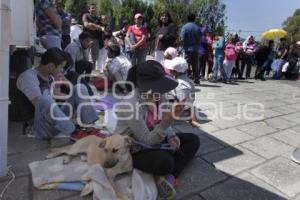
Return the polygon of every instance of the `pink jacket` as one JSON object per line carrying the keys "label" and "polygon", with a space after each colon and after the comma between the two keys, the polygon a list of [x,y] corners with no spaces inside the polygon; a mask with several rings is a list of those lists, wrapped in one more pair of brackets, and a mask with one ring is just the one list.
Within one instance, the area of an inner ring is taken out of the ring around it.
{"label": "pink jacket", "polygon": [[225,59],[230,61],[234,61],[236,60],[236,56],[235,45],[231,43],[228,43],[225,48]]}

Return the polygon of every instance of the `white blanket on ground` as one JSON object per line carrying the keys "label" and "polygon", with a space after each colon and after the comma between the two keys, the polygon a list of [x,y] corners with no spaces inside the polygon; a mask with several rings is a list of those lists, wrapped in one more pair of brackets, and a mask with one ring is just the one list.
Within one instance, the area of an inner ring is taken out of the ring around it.
{"label": "white blanket on ground", "polygon": [[[104,173],[103,168],[99,165],[90,166],[86,163],[77,158],[72,160],[69,164],[63,164],[63,157],[58,157],[56,158],[42,161],[38,161],[30,163],[29,166],[31,170],[33,182],[34,186],[40,189],[58,189],[57,185],[61,183],[78,182],[85,181],[92,182],[94,192],[93,197],[94,200],[118,200],[115,193]],[[156,200],[157,196],[157,190],[153,176],[134,169],[133,172],[116,177],[116,185],[123,194],[126,194],[130,200]]]}

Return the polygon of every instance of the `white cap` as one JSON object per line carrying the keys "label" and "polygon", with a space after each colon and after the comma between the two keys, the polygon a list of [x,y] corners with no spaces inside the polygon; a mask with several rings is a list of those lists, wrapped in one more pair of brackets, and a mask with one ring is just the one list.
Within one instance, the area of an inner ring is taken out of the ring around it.
{"label": "white cap", "polygon": [[173,58],[171,59],[173,59],[178,56],[178,53],[176,49],[172,47],[169,47],[165,50],[164,55],[165,57],[169,55]]}
{"label": "white cap", "polygon": [[176,71],[180,73],[185,73],[188,68],[188,64],[186,60],[184,58],[180,57],[176,57],[172,60],[165,60],[164,65],[164,67],[170,70],[172,70]]}

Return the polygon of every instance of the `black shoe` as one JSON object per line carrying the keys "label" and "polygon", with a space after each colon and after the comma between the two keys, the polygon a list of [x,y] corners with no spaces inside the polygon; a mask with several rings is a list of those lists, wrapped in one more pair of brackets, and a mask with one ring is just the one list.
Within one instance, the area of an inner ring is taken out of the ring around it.
{"label": "black shoe", "polygon": [[262,76],[261,81],[265,81],[267,80],[263,77]]}
{"label": "black shoe", "polygon": [[199,86],[200,82],[199,80],[195,80],[194,82],[197,86],[198,84]]}

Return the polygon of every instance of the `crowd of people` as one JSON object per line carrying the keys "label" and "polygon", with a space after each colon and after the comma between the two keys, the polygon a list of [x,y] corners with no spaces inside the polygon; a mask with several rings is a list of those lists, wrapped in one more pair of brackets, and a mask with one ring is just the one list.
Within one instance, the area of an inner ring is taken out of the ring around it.
{"label": "crowd of people", "polygon": [[[54,5],[48,0],[40,0],[36,6],[36,12],[38,33],[43,47],[48,50],[41,56],[41,62],[38,67],[26,70],[18,77],[17,84],[18,89],[22,91],[35,108],[34,120],[32,132],[39,139],[51,139],[57,135],[61,134],[70,136],[75,141],[83,137],[81,124],[86,124],[93,128],[83,129],[88,133],[99,134],[93,125],[99,118],[90,98],[85,97],[96,95],[92,88],[93,82],[89,76],[77,81],[80,75],[100,74],[112,82],[116,82],[120,93],[125,97],[115,111],[118,118],[115,134],[127,134],[143,145],[133,150],[133,166],[144,171],[157,176],[158,189],[161,199],[174,198],[177,179],[179,175],[198,150],[200,143],[198,136],[191,133],[177,133],[173,128],[173,121],[187,112],[192,117],[188,120],[194,126],[201,126],[195,114],[193,106],[195,84],[199,84],[201,79],[208,79],[212,82],[219,82],[230,83],[235,74],[237,79],[251,78],[251,70],[255,60],[258,62],[255,77],[264,80],[264,73],[271,71],[274,41],[268,41],[266,45],[258,46],[252,35],[243,42],[236,33],[226,40],[223,36],[215,35],[209,30],[195,23],[196,16],[192,14],[188,16],[186,24],[179,30],[173,21],[171,16],[167,11],[160,13],[157,26],[154,32],[152,49],[154,53],[154,60],[147,60],[146,56],[149,51],[149,44],[150,32],[144,21],[143,13],[136,13],[133,18],[135,24],[131,25],[125,19],[120,30],[112,30],[106,15],[97,16],[96,4],[89,4],[87,13],[83,14],[82,19],[83,24],[79,25],[77,20],[71,18],[71,14],[65,11],[63,2],[58,2]],[[62,84],[57,84],[59,92],[54,95],[70,93],[61,107],[49,92],[53,80],[68,81],[73,87]],[[291,62],[290,50],[284,39],[282,39],[276,57]],[[77,113],[77,108],[84,104],[84,109]],[[281,73],[277,72],[274,77],[279,78]],[[131,111],[128,106],[136,105]],[[154,148],[144,148],[149,145]],[[279,64],[284,66],[284,61]],[[165,101],[169,103],[166,107]]]}

